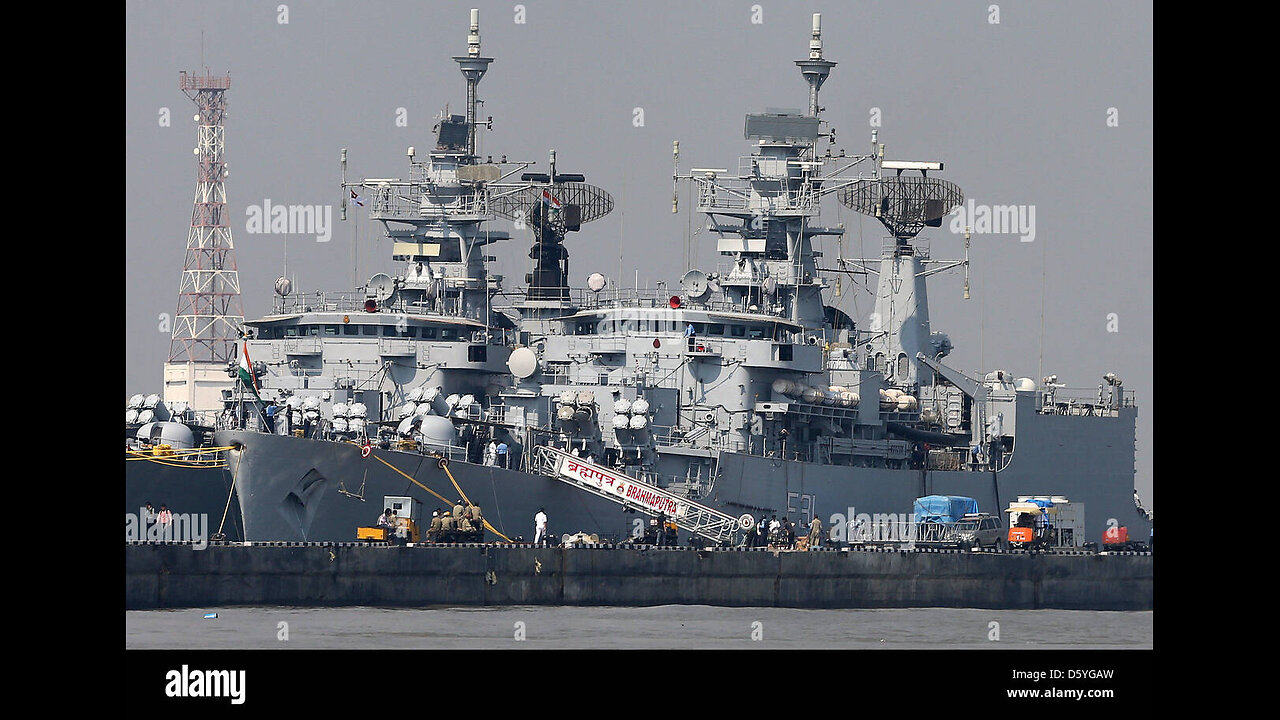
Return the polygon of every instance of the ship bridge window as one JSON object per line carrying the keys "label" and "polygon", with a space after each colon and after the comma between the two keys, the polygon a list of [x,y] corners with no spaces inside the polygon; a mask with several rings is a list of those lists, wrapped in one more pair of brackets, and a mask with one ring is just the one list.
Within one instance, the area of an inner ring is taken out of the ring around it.
{"label": "ship bridge window", "polygon": [[435,339],[437,336],[437,329],[433,327],[422,327],[422,333],[421,337],[424,339]]}
{"label": "ship bridge window", "polygon": [[335,337],[339,335],[339,329],[337,325],[327,325],[323,326],[323,336],[330,336]]}
{"label": "ship bridge window", "polygon": [[577,322],[575,328],[575,335],[592,335],[597,334],[597,324],[593,321],[589,321],[585,322]]}
{"label": "ship bridge window", "polygon": [[748,329],[748,337],[752,339],[761,339],[765,337],[765,329],[758,326],[750,326]]}
{"label": "ship bridge window", "polygon": [[311,326],[307,326],[303,329],[305,329],[307,335],[312,336],[319,336],[320,334],[321,327],[317,325],[313,325]]}
{"label": "ship bridge window", "polygon": [[706,323],[688,323],[693,327],[694,335],[701,335],[706,333]]}
{"label": "ship bridge window", "polygon": [[725,332],[725,325],[721,324],[709,324],[707,327],[707,334],[715,336],[723,336]]}
{"label": "ship bridge window", "polygon": [[746,327],[739,325],[730,326],[731,334],[734,337],[745,337],[746,333]]}
{"label": "ship bridge window", "polygon": [[347,324],[342,327],[344,337],[345,336],[356,336],[359,332],[359,327],[356,325]]}
{"label": "ship bridge window", "polygon": [[300,334],[298,326],[287,326],[283,328],[283,337],[288,338],[296,337]]}
{"label": "ship bridge window", "polygon": [[459,332],[457,327],[441,327],[439,336],[441,340],[459,340]]}
{"label": "ship bridge window", "polygon": [[366,336],[376,336],[378,333],[378,326],[372,325],[361,325],[361,335]]}
{"label": "ship bridge window", "polygon": [[468,348],[468,358],[469,362],[482,363],[487,362],[487,346],[481,345],[473,345]]}

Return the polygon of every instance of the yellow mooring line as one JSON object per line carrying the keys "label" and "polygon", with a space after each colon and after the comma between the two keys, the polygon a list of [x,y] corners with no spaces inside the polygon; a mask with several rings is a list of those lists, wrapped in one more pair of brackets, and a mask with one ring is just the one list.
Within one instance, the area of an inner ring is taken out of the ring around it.
{"label": "yellow mooring line", "polygon": [[[451,501],[435,492],[382,458],[371,452],[370,456],[377,460],[420,487],[446,504],[453,505]],[[454,487],[462,497],[467,504],[471,504],[469,500],[458,485],[448,468],[445,458],[438,458],[440,467],[444,470]],[[509,538],[496,530],[486,519],[482,517],[482,522],[487,529],[508,542],[512,542]]]}
{"label": "yellow mooring line", "polygon": [[164,454],[153,454],[157,451],[146,452],[131,450],[126,450],[126,461],[147,461],[171,467],[188,468],[224,468],[228,467],[226,460],[222,455],[222,451],[230,450],[230,447],[212,447],[195,449],[166,449],[159,451]]}

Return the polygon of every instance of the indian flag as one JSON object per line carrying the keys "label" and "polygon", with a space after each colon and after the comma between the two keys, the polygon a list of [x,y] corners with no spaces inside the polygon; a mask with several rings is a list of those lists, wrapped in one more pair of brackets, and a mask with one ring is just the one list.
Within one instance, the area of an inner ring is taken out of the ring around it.
{"label": "indian flag", "polygon": [[249,355],[247,345],[247,341],[242,341],[242,346],[243,350],[241,355],[238,373],[240,381],[246,385],[252,392],[255,398],[261,400],[256,382],[256,379],[252,371],[252,364]]}
{"label": "indian flag", "polygon": [[548,191],[544,189],[542,192],[542,199],[545,204],[557,210],[561,209],[561,204],[559,200]]}

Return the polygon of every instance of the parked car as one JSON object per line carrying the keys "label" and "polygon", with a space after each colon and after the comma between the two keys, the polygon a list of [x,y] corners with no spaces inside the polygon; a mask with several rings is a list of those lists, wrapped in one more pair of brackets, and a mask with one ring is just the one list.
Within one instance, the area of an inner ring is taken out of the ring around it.
{"label": "parked car", "polygon": [[958,547],[965,548],[982,549],[987,548],[1004,549],[1005,545],[1001,518],[984,513],[966,514],[966,515],[955,523],[955,540]]}

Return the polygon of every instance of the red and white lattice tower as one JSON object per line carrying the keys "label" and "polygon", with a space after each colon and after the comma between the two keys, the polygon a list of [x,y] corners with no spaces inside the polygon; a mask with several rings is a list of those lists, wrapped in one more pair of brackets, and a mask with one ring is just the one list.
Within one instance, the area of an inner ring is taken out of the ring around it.
{"label": "red and white lattice tower", "polygon": [[230,85],[230,76],[195,75],[184,71],[180,73],[180,88],[197,106],[198,142],[195,152],[198,162],[194,206],[171,341],[169,362],[165,364],[165,402],[184,401],[197,412],[221,409],[221,390],[233,386],[226,367],[238,358],[238,343],[243,314],[224,180],[228,172],[224,156],[225,140],[226,93]]}

